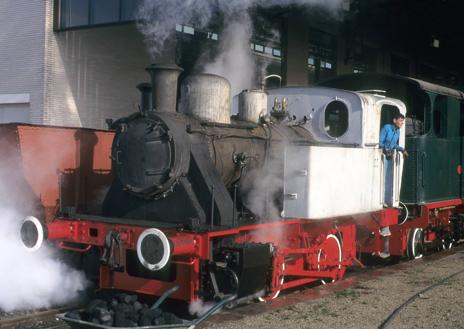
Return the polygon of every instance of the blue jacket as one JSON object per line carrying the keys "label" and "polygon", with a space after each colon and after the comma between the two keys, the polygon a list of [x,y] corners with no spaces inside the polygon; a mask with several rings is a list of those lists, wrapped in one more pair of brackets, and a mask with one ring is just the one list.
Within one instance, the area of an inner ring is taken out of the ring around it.
{"label": "blue jacket", "polygon": [[400,129],[399,129],[393,124],[385,124],[381,130],[380,134],[379,145],[380,148],[387,150],[395,149],[399,151],[405,151],[403,150],[405,149],[398,145],[398,143],[400,135]]}

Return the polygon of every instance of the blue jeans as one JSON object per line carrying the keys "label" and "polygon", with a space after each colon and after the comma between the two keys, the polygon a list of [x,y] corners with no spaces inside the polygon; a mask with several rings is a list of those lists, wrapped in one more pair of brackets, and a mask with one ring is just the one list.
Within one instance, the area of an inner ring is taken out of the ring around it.
{"label": "blue jeans", "polygon": [[384,188],[385,186],[384,195],[384,204],[390,207],[393,206],[393,177],[394,161],[393,159],[389,160],[388,161],[385,157],[384,160]]}

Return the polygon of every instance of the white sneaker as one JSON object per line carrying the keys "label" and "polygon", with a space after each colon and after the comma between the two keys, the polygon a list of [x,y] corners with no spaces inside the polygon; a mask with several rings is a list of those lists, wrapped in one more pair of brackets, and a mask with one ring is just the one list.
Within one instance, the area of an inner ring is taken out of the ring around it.
{"label": "white sneaker", "polygon": [[390,253],[382,252],[380,252],[379,254],[379,258],[380,257],[384,259],[388,258],[389,256],[390,258]]}

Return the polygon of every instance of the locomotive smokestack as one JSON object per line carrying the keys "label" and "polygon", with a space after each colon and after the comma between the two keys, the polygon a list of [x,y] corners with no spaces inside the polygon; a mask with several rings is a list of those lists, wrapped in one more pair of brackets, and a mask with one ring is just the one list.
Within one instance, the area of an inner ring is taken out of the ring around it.
{"label": "locomotive smokestack", "polygon": [[141,84],[137,85],[137,89],[141,92],[140,109],[142,113],[150,111],[153,109],[152,96],[152,87],[150,83],[139,83]]}
{"label": "locomotive smokestack", "polygon": [[151,76],[152,86],[152,96],[153,106],[156,111],[171,112],[176,112],[178,78],[183,69],[174,64],[153,64],[146,69]]}

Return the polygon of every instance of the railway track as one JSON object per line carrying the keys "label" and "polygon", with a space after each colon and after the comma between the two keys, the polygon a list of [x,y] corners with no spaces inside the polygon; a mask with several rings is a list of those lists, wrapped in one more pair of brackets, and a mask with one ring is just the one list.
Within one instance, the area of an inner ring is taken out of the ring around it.
{"label": "railway track", "polygon": [[[358,268],[353,268],[347,274],[344,279],[327,285],[322,285],[300,289],[283,293],[276,299],[269,303],[252,303],[242,307],[224,311],[220,314],[214,315],[199,326],[199,329],[217,328],[217,326],[224,328],[234,327],[228,324],[241,321],[241,324],[246,323],[247,319],[251,319],[262,314],[294,308],[296,304],[305,303],[312,303],[333,296],[343,296],[345,290],[349,293],[355,290],[369,281],[374,281],[383,277],[388,277],[403,272],[410,272],[417,266],[421,264],[433,263],[451,255],[464,253],[464,242],[459,245],[449,250],[428,254],[421,259],[414,261],[401,261],[394,265],[379,264],[362,269]],[[246,325],[247,328],[254,328],[254,322]],[[262,325],[255,328],[262,328]]]}
{"label": "railway track", "polygon": [[[376,266],[363,270],[355,270],[349,273],[344,280],[331,285],[321,286],[310,289],[299,290],[285,294],[271,303],[253,303],[250,305],[236,309],[228,310],[205,321],[199,328],[207,328],[212,325],[220,323],[229,320],[237,320],[262,313],[284,308],[289,307],[295,304],[325,297],[329,295],[338,293],[343,290],[348,289],[356,285],[369,280],[390,275],[396,272],[410,268],[415,265],[411,262],[402,262],[392,266]],[[70,329],[65,323],[56,319],[56,315],[77,308],[76,306],[73,307],[67,307],[29,313],[7,314],[0,314],[0,329],[66,329]],[[464,243],[455,248],[443,252],[431,254],[424,258],[421,262],[431,262],[456,253],[464,253]]]}
{"label": "railway track", "polygon": [[56,315],[60,313],[66,312],[70,310],[76,309],[75,305],[74,307],[66,307],[50,309],[44,311],[40,311],[28,313],[16,313],[0,315],[0,329],[40,329],[44,328],[51,329],[67,329],[69,328],[66,324],[61,321],[56,319]]}

